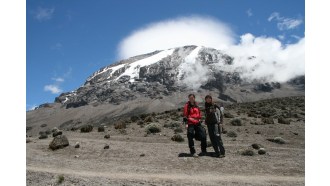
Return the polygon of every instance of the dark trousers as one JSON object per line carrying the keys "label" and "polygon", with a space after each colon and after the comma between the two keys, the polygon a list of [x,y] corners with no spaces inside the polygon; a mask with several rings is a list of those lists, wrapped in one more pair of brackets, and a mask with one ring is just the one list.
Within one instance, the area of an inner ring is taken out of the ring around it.
{"label": "dark trousers", "polygon": [[196,153],[196,151],[194,147],[194,142],[193,138],[195,137],[195,133],[200,136],[199,137],[201,142],[201,150],[202,152],[206,152],[207,143],[206,142],[206,134],[202,126],[200,124],[198,125],[188,125],[187,132],[188,143],[190,151],[191,155],[192,154]]}
{"label": "dark trousers", "polygon": [[213,147],[216,154],[221,154],[225,155],[225,151],[221,137],[221,131],[219,129],[219,125],[217,124],[207,124],[208,131],[211,142]]}

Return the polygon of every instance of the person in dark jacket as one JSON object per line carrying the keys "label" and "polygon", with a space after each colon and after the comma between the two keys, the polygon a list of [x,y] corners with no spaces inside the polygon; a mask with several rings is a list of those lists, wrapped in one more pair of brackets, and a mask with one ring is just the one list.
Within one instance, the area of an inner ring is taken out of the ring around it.
{"label": "person in dark jacket", "polygon": [[207,151],[206,150],[207,145],[206,140],[206,133],[204,129],[201,125],[201,114],[200,109],[195,101],[195,94],[191,94],[188,96],[189,100],[184,106],[183,112],[184,118],[185,124],[186,122],[187,133],[188,143],[191,155],[194,157],[198,157],[194,146],[194,142],[193,138],[198,135],[200,142],[201,140],[201,153],[198,155],[202,156],[206,155]]}
{"label": "person in dark jacket", "polygon": [[205,122],[207,126],[210,139],[215,152],[215,156],[221,158],[225,157],[225,151],[221,137],[221,131],[223,127],[223,118],[222,109],[216,104],[212,102],[212,97],[208,94],[205,98]]}

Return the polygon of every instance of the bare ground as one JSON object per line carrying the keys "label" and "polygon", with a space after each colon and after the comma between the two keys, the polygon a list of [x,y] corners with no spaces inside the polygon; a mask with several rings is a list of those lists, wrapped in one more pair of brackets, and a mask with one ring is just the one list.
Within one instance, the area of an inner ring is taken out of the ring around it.
{"label": "bare ground", "polygon": [[[197,158],[189,157],[187,153],[189,152],[186,135],[183,133],[185,141],[181,143],[171,141],[171,137],[174,133],[172,129],[165,128],[159,133],[145,136],[145,130],[134,123],[128,125],[125,135],[111,127],[104,132],[98,132],[94,129],[92,133],[81,133],[77,131],[64,131],[64,135],[68,137],[70,145],[66,148],[53,151],[48,148],[51,138],[41,140],[36,137],[31,137],[32,142],[27,143],[26,154],[27,163],[26,184],[31,185],[189,185],[289,185],[305,185],[305,152],[304,121],[295,121],[288,125],[275,123],[270,125],[252,125],[247,122],[242,126],[227,126],[226,129],[238,132],[238,138],[232,138],[222,135],[226,151],[226,157],[221,159],[207,156]],[[264,146],[267,151],[266,155],[242,156],[239,152],[250,147],[254,143],[258,143]],[[283,137],[289,143],[281,145],[265,140],[277,136]],[[58,183],[60,174],[65,178],[62,184]],[[75,142],[80,142],[80,148],[74,148]],[[104,134],[111,134],[111,139],[105,139]],[[111,149],[103,149],[105,144],[109,144]],[[208,152],[213,152],[212,147],[208,147]],[[200,142],[196,142],[195,146],[199,147]],[[224,122],[229,123],[227,117]],[[255,134],[257,130],[262,134]],[[201,149],[197,148],[197,153]]]}

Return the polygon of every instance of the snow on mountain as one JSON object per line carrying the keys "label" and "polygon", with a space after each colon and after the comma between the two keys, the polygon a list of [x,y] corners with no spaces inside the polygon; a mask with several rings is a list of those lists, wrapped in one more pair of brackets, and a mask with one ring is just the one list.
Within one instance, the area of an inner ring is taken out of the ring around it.
{"label": "snow on mountain", "polygon": [[[139,78],[139,71],[141,67],[147,66],[151,65],[172,54],[174,50],[175,49],[168,49],[144,59],[136,61],[128,65],[130,66],[125,70],[126,71],[116,78],[117,81],[120,77],[125,76],[129,76],[130,78],[130,82],[134,82],[135,80],[133,79],[138,78]],[[116,70],[120,68],[120,67],[116,69]]]}
{"label": "snow on mountain", "polygon": [[107,66],[94,73],[86,81],[84,85],[75,90],[68,93],[64,93],[55,99],[55,102],[64,104],[67,108],[83,106],[92,103],[108,103],[119,104],[123,102],[136,99],[139,97],[147,97],[151,99],[159,99],[179,92],[188,91],[197,91],[202,89],[219,92],[219,97],[225,99],[236,100],[224,94],[233,94],[233,91],[240,91],[239,87],[250,84],[249,91],[241,89],[243,93],[263,91],[269,92],[281,88],[280,83],[269,81],[267,74],[267,69],[263,69],[265,74],[265,78],[255,79],[249,79],[245,74],[252,73],[259,70],[258,61],[265,62],[257,57],[253,56],[243,59],[248,63],[245,68],[235,65],[236,60],[243,61],[228,55],[223,51],[218,50],[201,46],[184,46],[150,53],[132,57]]}

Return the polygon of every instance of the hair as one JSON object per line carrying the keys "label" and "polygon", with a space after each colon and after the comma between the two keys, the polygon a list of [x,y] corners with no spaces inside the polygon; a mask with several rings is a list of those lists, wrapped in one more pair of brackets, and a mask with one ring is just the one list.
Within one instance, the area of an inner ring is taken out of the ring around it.
{"label": "hair", "polygon": [[193,96],[195,99],[195,95],[194,94],[190,94],[189,93],[188,98],[191,96]]}
{"label": "hair", "polygon": [[209,98],[212,100],[212,96],[210,95],[206,95],[205,97],[205,101],[208,97]]}

